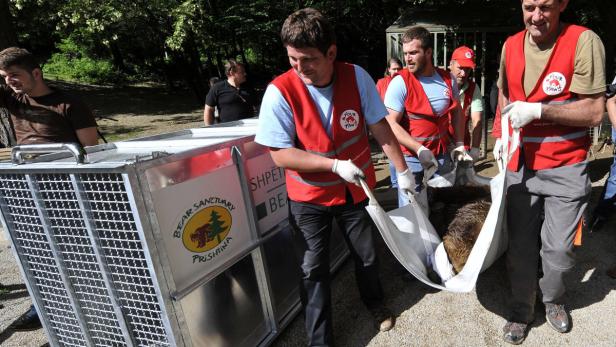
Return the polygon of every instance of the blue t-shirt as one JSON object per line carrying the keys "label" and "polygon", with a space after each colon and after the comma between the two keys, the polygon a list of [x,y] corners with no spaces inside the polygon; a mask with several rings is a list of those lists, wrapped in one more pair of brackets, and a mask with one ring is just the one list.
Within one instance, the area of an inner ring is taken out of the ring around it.
{"label": "blue t-shirt", "polygon": [[[439,116],[443,115],[450,105],[450,98],[448,95],[448,88],[445,82],[435,70],[433,76],[420,76],[418,79],[422,86],[427,96],[434,113]],[[407,96],[407,89],[402,76],[395,76],[392,80],[386,91],[384,102],[386,107],[395,111],[400,112],[405,111],[405,100]],[[452,75],[452,90],[455,96],[459,94],[458,87],[455,79]]]}
{"label": "blue t-shirt", "polygon": [[[290,107],[278,89],[271,83],[265,91],[259,114],[259,121],[255,141],[265,146],[277,148],[290,148],[295,147],[296,139],[296,133],[293,115]],[[376,124],[387,115],[387,111],[383,104],[375,87],[374,81],[364,69],[354,64],[361,105],[363,114],[368,125]],[[321,88],[310,85],[306,85],[320,115],[322,124],[328,135],[332,137],[333,83],[328,86]]]}

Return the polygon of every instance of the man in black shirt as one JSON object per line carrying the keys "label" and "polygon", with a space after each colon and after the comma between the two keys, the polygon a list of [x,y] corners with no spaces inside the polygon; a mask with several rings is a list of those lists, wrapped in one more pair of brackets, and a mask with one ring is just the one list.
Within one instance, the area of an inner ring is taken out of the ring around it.
{"label": "man in black shirt", "polygon": [[254,116],[254,105],[252,101],[252,96],[247,89],[243,89],[239,86],[246,81],[246,73],[243,65],[230,58],[225,65],[225,71],[227,80],[216,83],[207,94],[204,111],[204,122],[206,126],[214,123],[214,115],[215,107],[218,107],[219,118],[220,122],[229,122]]}

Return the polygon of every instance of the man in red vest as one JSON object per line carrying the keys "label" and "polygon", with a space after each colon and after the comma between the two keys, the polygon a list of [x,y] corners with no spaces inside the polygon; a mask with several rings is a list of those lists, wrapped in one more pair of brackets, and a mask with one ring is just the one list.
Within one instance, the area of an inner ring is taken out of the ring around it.
{"label": "man in red vest", "polygon": [[604,47],[597,35],[586,28],[560,22],[560,15],[566,8],[569,0],[521,0],[523,18],[526,29],[508,38],[502,51],[499,85],[499,105],[504,117],[509,117],[511,128],[520,130],[520,147],[514,154],[507,168],[507,221],[509,240],[507,265],[511,288],[510,313],[504,328],[504,341],[519,345],[525,338],[528,326],[535,318],[534,306],[537,296],[538,265],[541,261],[543,275],[539,280],[540,296],[545,306],[547,322],[558,332],[564,333],[570,330],[570,320],[564,306],[565,292],[564,276],[576,264],[573,251],[574,236],[581,222],[591,189],[586,160],[589,144],[588,127],[598,125],[601,121],[604,110],[605,73],[604,68]]}
{"label": "man in red vest", "polygon": [[[457,99],[458,90],[455,78],[447,71],[433,66],[433,51],[432,34],[426,29],[420,26],[415,26],[407,30],[402,36],[403,50],[406,66],[391,82],[387,89],[384,102],[389,112],[387,118],[397,139],[400,143],[405,159],[415,178],[417,200],[427,216],[429,212],[426,191],[422,183],[425,174],[427,179],[434,173],[441,170],[445,172],[450,165],[447,153],[448,142],[449,114],[451,113],[455,131],[455,148],[452,152],[452,159],[457,160],[472,160],[465,151],[463,140],[463,121],[461,108]],[[399,192],[399,206],[409,204],[405,194]]]}
{"label": "man in red vest", "polygon": [[373,81],[366,71],[358,66],[335,61],[337,49],[333,28],[322,14],[316,10],[308,8],[293,13],[284,22],[281,35],[292,68],[275,79],[266,89],[261,106],[259,124],[255,141],[270,148],[273,160],[279,166],[285,168],[286,184],[289,200],[289,220],[294,232],[295,249],[302,268],[300,295],[305,312],[305,321],[309,346],[333,345],[329,264],[329,241],[334,219],[340,228],[355,262],[355,273],[361,299],[372,313],[381,332],[393,328],[394,319],[383,303],[383,294],[378,274],[376,256],[372,236],[373,224],[365,209],[367,197],[357,181],[363,177],[371,189],[375,186],[375,173],[372,165],[367,133],[368,128],[397,169],[399,188],[410,192],[415,184],[400,151],[399,146],[385,118],[387,112],[380,99]]}
{"label": "man in red vest", "polygon": [[[480,151],[479,147],[481,143],[482,133],[482,120],[484,107],[480,89],[475,82],[470,79],[472,73],[476,66],[475,61],[475,53],[471,48],[464,46],[460,46],[454,50],[449,66],[450,71],[455,78],[459,89],[458,100],[460,102],[464,119],[464,145],[474,162],[480,157]],[[449,134],[453,138],[455,134],[453,123],[450,118]],[[469,131],[469,121],[471,130]]]}

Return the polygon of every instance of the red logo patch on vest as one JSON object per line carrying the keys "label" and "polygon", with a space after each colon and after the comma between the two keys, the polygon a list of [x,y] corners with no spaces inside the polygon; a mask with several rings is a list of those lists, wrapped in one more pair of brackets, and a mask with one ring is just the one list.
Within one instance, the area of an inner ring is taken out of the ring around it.
{"label": "red logo patch on vest", "polygon": [[350,132],[355,130],[358,128],[359,124],[359,113],[354,110],[350,109],[343,112],[342,113],[340,119],[340,124],[343,129]]}
{"label": "red logo patch on vest", "polygon": [[449,88],[444,88],[443,93],[443,94],[446,98],[450,98],[451,97]]}
{"label": "red logo patch on vest", "polygon": [[542,88],[546,95],[557,95],[563,92],[566,85],[566,78],[562,73],[558,72],[552,72],[547,75],[543,81]]}

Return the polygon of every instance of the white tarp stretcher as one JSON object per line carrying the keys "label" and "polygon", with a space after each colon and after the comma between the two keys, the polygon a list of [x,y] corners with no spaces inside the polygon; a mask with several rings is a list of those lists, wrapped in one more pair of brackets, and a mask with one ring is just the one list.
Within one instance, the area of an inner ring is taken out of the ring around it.
{"label": "white tarp stretcher", "polygon": [[[503,117],[502,122],[503,126],[502,139],[504,144],[503,153],[509,153],[497,162],[500,173],[492,179],[486,179],[475,174],[472,168],[464,173],[471,182],[477,184],[484,184],[489,183],[491,192],[491,206],[477,240],[464,267],[459,273],[448,278],[442,278],[442,283],[433,281],[427,274],[433,270],[433,263],[449,265],[449,261],[443,247],[439,236],[413,196],[409,197],[411,204],[388,212],[383,210],[365,182],[361,181],[362,186],[369,198],[369,204],[366,208],[375,223],[387,245],[399,262],[414,276],[431,287],[456,292],[470,292],[474,287],[479,274],[493,264],[495,260],[503,254],[507,247],[507,236],[505,218],[505,169],[508,162],[519,143],[519,132],[514,132],[510,152],[508,148],[508,117]],[[450,176],[446,176],[437,180],[431,180],[427,183],[434,186],[448,186],[445,181],[449,181],[451,186],[455,178],[455,173]]]}

